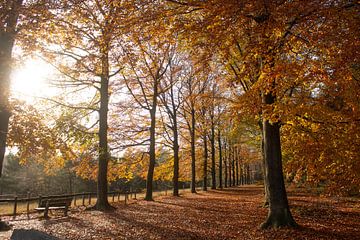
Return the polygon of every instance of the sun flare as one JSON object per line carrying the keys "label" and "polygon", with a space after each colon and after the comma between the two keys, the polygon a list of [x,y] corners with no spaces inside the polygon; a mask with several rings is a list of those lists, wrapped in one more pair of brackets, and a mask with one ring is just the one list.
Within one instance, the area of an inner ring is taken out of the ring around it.
{"label": "sun flare", "polygon": [[17,68],[13,70],[11,78],[11,93],[13,97],[32,102],[36,98],[41,97],[45,97],[49,96],[53,94],[53,90],[49,84],[49,77],[54,74],[54,70],[51,65],[42,60],[38,59],[31,59],[26,61]]}

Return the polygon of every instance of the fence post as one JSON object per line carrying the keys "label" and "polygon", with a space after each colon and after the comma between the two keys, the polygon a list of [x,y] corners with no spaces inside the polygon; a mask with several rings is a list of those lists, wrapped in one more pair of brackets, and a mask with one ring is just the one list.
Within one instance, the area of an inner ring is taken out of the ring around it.
{"label": "fence post", "polygon": [[18,197],[16,196],[15,195],[14,202],[14,206],[13,215],[13,219],[17,218],[16,217],[17,205],[17,201]]}
{"label": "fence post", "polygon": [[125,192],[125,204],[127,204],[127,192]]}
{"label": "fence post", "polygon": [[42,197],[40,194],[39,197],[38,206],[40,206],[41,205]]}
{"label": "fence post", "polygon": [[76,195],[74,195],[74,206],[76,207],[77,206],[76,201]]}
{"label": "fence post", "polygon": [[85,193],[83,193],[82,196],[82,206],[85,206]]}
{"label": "fence post", "polygon": [[27,216],[29,219],[29,212],[30,198],[30,192],[28,192],[27,197]]}
{"label": "fence post", "polygon": [[136,190],[134,193],[134,199],[136,200],[137,199],[136,196]]}
{"label": "fence post", "polygon": [[112,198],[112,202],[114,202],[115,197],[115,193],[114,191]]}
{"label": "fence post", "polygon": [[91,205],[91,193],[89,193],[88,204]]}

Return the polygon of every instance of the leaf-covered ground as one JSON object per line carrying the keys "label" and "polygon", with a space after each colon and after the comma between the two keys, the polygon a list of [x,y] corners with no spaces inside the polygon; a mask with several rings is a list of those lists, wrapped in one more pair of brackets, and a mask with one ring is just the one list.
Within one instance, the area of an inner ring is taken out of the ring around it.
{"label": "leaf-covered ground", "polygon": [[[29,221],[24,216],[14,221],[10,221],[14,228],[31,228],[46,232],[62,239],[162,239],[277,239],[360,239],[360,199],[318,197],[307,193],[296,193],[290,190],[289,199],[293,215],[301,227],[296,229],[259,230],[258,226],[266,217],[267,209],[262,208],[262,188],[257,186],[242,186],[237,188],[200,192],[196,195],[187,193],[179,197],[164,196],[156,198],[154,202],[148,202],[141,200],[134,201],[127,205],[118,202],[116,211],[109,213],[104,213],[96,211],[72,211],[69,217],[65,218],[60,215],[52,216],[50,220],[39,219],[37,215],[33,215]],[[0,239],[9,239],[11,231],[0,233]]]}

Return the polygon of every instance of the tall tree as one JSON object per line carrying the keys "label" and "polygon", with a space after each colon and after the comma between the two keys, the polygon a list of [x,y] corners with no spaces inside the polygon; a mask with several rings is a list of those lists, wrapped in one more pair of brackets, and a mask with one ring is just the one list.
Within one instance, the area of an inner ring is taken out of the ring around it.
{"label": "tall tree", "polygon": [[[108,165],[110,157],[108,134],[108,119],[110,96],[110,80],[116,77],[120,70],[117,66],[122,53],[119,43],[129,21],[123,16],[132,11],[130,3],[125,3],[102,1],[65,1],[60,8],[52,13],[51,21],[44,23],[44,28],[47,32],[41,32],[41,40],[36,43],[42,48],[45,56],[63,76],[56,84],[66,89],[73,89],[64,94],[68,97],[52,100],[56,104],[86,111],[89,118],[96,119],[94,123],[87,127],[97,134],[97,153],[98,157],[97,174],[97,200],[95,208],[99,210],[107,210],[112,209],[107,199],[108,183]],[[80,93],[83,97],[82,102],[75,99]],[[48,36],[48,32],[53,33]],[[94,129],[95,125],[99,129]]]}
{"label": "tall tree", "polygon": [[157,112],[159,96],[166,90],[161,88],[161,82],[170,65],[173,54],[171,42],[160,39],[153,39],[144,32],[140,35],[134,35],[132,46],[128,45],[128,48],[124,50],[127,56],[127,65],[123,72],[123,77],[128,90],[134,100],[139,107],[148,112],[150,122],[149,131],[149,164],[146,185],[146,193],[145,200],[152,201],[153,199],[153,179],[156,160],[156,134]]}
{"label": "tall tree", "polygon": [[[167,136],[170,140],[173,151],[174,164],[173,171],[173,196],[179,196],[179,126],[178,119],[180,108],[183,102],[181,94],[181,90],[184,84],[182,77],[188,77],[185,71],[181,71],[181,58],[180,53],[170,61],[168,74],[165,74],[164,79],[160,85],[162,92],[159,96],[163,107],[168,116],[169,121],[162,121],[165,126],[165,131]],[[172,134],[167,134],[167,128],[171,128]]]}
{"label": "tall tree", "polygon": [[202,114],[200,108],[201,108],[200,103],[204,92],[207,85],[207,79],[204,80],[202,74],[197,74],[198,70],[196,65],[192,63],[192,66],[189,66],[189,71],[188,77],[185,81],[183,87],[181,91],[184,102],[182,106],[183,117],[185,120],[187,128],[189,132],[190,137],[191,153],[191,192],[196,194],[196,132],[200,130],[198,126],[200,125],[198,119]]}

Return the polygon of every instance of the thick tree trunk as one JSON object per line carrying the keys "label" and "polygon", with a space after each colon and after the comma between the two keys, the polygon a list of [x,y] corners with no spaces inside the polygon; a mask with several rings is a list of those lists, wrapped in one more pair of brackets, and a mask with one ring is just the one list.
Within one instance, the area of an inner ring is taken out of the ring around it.
{"label": "thick tree trunk", "polygon": [[216,158],[215,153],[216,155],[215,148],[215,127],[212,118],[211,131],[211,135],[210,139],[211,147],[211,170],[212,184],[211,189],[216,189],[216,164],[215,160]]}
{"label": "thick tree trunk", "polygon": [[259,121],[258,123],[259,127],[261,130],[261,145],[262,163],[263,180],[264,184],[264,202],[263,206],[266,207],[270,206],[269,205],[269,194],[268,185],[266,177],[265,157],[264,140],[264,136],[263,125],[262,121]]}
{"label": "thick tree trunk", "polygon": [[204,150],[204,158],[203,175],[203,191],[207,191],[207,166],[208,154],[207,139],[206,134],[205,132],[203,136]]}
{"label": "thick tree trunk", "polygon": [[109,92],[109,77],[108,70],[109,72],[108,59],[108,54],[105,52],[102,61],[102,71],[100,91],[100,99],[99,122],[99,131],[98,135],[99,139],[99,148],[98,152],[99,156],[98,164],[97,187],[97,201],[95,207],[97,210],[104,211],[112,209],[111,205],[109,204],[107,195],[108,191],[108,182],[107,177],[109,156],[108,149],[108,114]]}
{"label": "thick tree trunk", "polygon": [[[289,207],[285,187],[283,176],[281,151],[280,134],[280,123],[270,123],[269,120],[264,120],[263,123],[264,145],[266,175],[269,192],[269,211],[267,219],[261,226],[261,228],[269,228],[274,227],[274,228],[286,226],[295,227],[297,225],[292,216]],[[264,95],[263,100],[265,104],[273,104],[276,98],[270,93]]]}
{"label": "thick tree trunk", "polygon": [[[3,162],[5,155],[6,148],[6,144],[8,129],[9,124],[10,112],[9,112],[7,104],[0,104],[0,178],[1,176]],[[0,77],[1,79],[1,75]]]}
{"label": "thick tree trunk", "polygon": [[192,193],[196,193],[196,161],[195,136],[195,122],[196,124],[195,111],[193,104],[191,107],[191,128],[190,132],[191,136],[191,191]]}
{"label": "thick tree trunk", "polygon": [[[24,0],[15,0],[8,4],[11,5],[11,8],[6,10],[2,15],[0,30],[0,177],[1,177],[3,165],[6,149],[6,144],[9,124],[10,112],[9,106],[10,84],[10,79],[12,56],[13,48],[16,36],[16,30],[18,19],[19,14],[19,10]],[[0,220],[0,231],[6,231],[11,228],[4,222]]]}
{"label": "thick tree trunk", "polygon": [[12,57],[12,53],[15,40],[16,36],[16,29],[18,20],[19,12],[19,8],[21,7],[23,0],[18,0],[16,1],[12,1],[11,7],[12,8],[5,12],[2,21],[2,26],[0,26],[0,178],[2,172],[3,162],[5,155],[6,146],[6,142],[8,130],[10,114],[9,106],[10,84],[10,78]]}
{"label": "thick tree trunk", "polygon": [[219,153],[219,188],[223,188],[223,175],[222,173],[223,169],[222,165],[223,167],[222,151],[221,134],[220,129],[218,129],[218,137]]}

